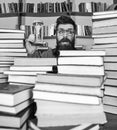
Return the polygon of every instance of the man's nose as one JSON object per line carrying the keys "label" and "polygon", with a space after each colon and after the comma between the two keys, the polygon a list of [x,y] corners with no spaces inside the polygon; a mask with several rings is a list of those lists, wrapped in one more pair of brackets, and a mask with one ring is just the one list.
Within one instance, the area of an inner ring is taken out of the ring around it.
{"label": "man's nose", "polygon": [[63,33],[63,37],[67,37],[67,33],[66,31]]}

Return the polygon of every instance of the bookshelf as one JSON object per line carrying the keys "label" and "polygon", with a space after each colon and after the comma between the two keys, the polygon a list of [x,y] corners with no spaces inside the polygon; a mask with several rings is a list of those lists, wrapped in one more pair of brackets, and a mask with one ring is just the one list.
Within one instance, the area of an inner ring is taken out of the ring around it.
{"label": "bookshelf", "polygon": [[[69,0],[53,0],[55,1],[47,0],[43,0],[45,1],[39,0],[12,0],[6,1],[8,0],[3,1],[1,0],[0,2],[3,13],[0,13],[0,27],[3,28],[11,28],[15,29],[17,27],[19,30],[20,26],[21,25],[28,26],[32,26],[32,24],[35,20],[36,21],[42,20],[45,26],[46,25],[55,24],[56,18],[63,14],[67,14],[67,12],[63,11],[61,7],[60,8],[62,11],[58,12],[52,12],[52,11],[48,13],[41,13],[37,12],[38,8],[38,3],[54,3],[54,4],[58,2],[61,6],[62,6],[61,3],[65,2],[69,3]],[[88,13],[85,13],[79,12],[78,5],[82,2],[92,2],[91,0],[70,0],[71,3],[72,1],[72,11],[69,11],[70,14],[73,19],[75,20],[76,24],[84,26],[84,25],[93,27],[92,26],[92,13],[86,12]],[[92,44],[92,39],[91,37],[83,36],[81,37],[77,36],[76,41],[80,41],[82,45],[86,44],[84,41],[87,39],[88,39],[88,42],[87,45],[89,49]],[[45,41],[48,41],[49,46],[52,48],[56,47],[55,46],[55,38],[51,37],[45,37]],[[21,7],[18,8],[18,11],[13,12],[13,9],[11,12],[11,9],[7,7],[9,4],[10,3],[17,3],[17,5]],[[102,2],[105,2],[109,5],[113,3],[113,0],[109,1],[110,0],[105,0]],[[5,10],[3,6],[3,3],[7,4],[6,5],[6,11],[7,9],[6,13]],[[29,10],[29,5],[27,4],[32,4],[32,10]],[[93,2],[101,2],[100,0],[94,0]],[[84,37],[83,44],[81,41]],[[90,41],[90,46],[89,44]],[[10,22],[7,22],[8,21]]]}

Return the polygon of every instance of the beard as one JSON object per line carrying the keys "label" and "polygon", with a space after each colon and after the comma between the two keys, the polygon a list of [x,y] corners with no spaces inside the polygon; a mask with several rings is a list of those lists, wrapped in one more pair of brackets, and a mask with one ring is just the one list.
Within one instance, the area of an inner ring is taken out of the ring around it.
{"label": "beard", "polygon": [[59,41],[58,40],[57,38],[57,49],[60,50],[74,50],[74,45],[75,41],[74,37],[72,41],[71,42],[68,38],[64,38]]}

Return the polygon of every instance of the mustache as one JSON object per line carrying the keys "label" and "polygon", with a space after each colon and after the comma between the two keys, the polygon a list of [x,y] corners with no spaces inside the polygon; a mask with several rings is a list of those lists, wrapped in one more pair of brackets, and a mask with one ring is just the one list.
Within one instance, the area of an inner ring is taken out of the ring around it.
{"label": "mustache", "polygon": [[59,43],[64,42],[70,42],[68,43],[72,42],[67,38],[65,38],[61,39],[59,42],[58,40]]}

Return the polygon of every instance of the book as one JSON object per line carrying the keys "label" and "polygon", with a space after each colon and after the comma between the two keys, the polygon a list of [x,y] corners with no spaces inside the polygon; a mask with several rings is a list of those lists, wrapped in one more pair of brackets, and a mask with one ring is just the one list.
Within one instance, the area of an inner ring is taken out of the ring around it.
{"label": "book", "polygon": [[31,105],[20,112],[18,114],[14,115],[6,113],[1,112],[0,115],[0,126],[3,127],[16,128],[20,128],[27,120],[30,116],[34,114],[35,110],[34,112],[34,103],[31,104]]}
{"label": "book", "polygon": [[12,57],[0,56],[0,62],[9,61],[10,62],[14,62],[14,57]]}
{"label": "book", "polygon": [[93,66],[98,65],[96,66],[101,65],[103,65],[103,57],[99,56],[91,57],[86,56],[88,57],[81,57],[83,56],[79,57],[81,56],[76,57],[72,57],[68,56],[70,57],[58,57],[58,65],[95,65]]}
{"label": "book", "polygon": [[98,51],[100,50],[105,51],[107,57],[108,56],[116,56],[117,54],[117,48],[97,48],[93,49],[93,47],[91,50],[95,51],[93,50]]}
{"label": "book", "polygon": [[105,15],[116,14],[117,12],[116,10],[110,10],[106,11],[96,12],[93,12],[94,17],[95,16],[96,16],[100,15],[99,16],[103,15],[101,16]]}
{"label": "book", "polygon": [[47,73],[49,74],[37,74],[37,80],[36,80],[37,82],[48,83],[62,84],[69,85],[74,85],[89,86],[101,86],[102,82],[104,81],[104,77],[103,76],[99,76],[87,75],[89,76],[83,75],[79,75],[75,76],[77,75],[73,75],[57,74],[51,74]]}
{"label": "book", "polygon": [[[99,128],[99,125],[97,124],[83,123],[85,124],[80,124],[73,126],[65,126],[61,127],[63,126],[58,127],[60,126],[56,127],[52,127],[55,129],[60,129],[64,130],[62,129],[76,130],[85,130],[87,127],[89,129],[90,128],[90,130],[91,130],[91,128],[96,128],[96,127],[99,129],[94,129],[96,130],[100,129]],[[34,119],[30,119],[28,122],[29,129],[30,127],[31,129],[32,130],[32,129],[37,130],[41,130],[41,128],[37,126],[36,120],[38,119],[35,118]],[[47,128],[46,126],[45,128]],[[50,128],[51,128],[51,127],[50,126]]]}
{"label": "book", "polygon": [[22,102],[14,106],[12,106],[0,105],[0,112],[6,113],[10,114],[15,115],[17,114],[30,105],[33,101],[30,99],[27,100]]}
{"label": "book", "polygon": [[105,88],[104,94],[107,95],[113,96],[117,96],[117,87],[115,86],[109,85],[105,85],[104,84]]}
{"label": "book", "polygon": [[105,44],[110,43],[116,43],[117,37],[105,37],[103,38],[94,38],[94,42],[95,44],[104,43],[102,44],[107,43]]}
{"label": "book", "polygon": [[109,38],[116,37],[117,35],[116,33],[109,33],[107,34],[93,34],[92,37],[95,38],[104,38],[111,37]]}
{"label": "book", "polygon": [[104,94],[103,89],[103,85],[99,87],[92,87],[86,86],[72,85],[64,85],[60,84],[59,86],[59,84],[47,83],[36,82],[35,87],[34,86],[33,90],[40,91],[54,92],[61,93],[76,94],[87,95],[91,95],[101,97],[103,97],[103,92]]}
{"label": "book", "polygon": [[[116,18],[117,15],[115,9],[113,12],[109,11],[111,12],[106,11],[103,13],[99,12],[101,13],[96,14],[96,13],[97,12],[93,13],[92,19],[94,20],[98,20],[97,19],[99,20],[102,19],[115,18]],[[114,13],[114,11],[115,11],[115,12]]]}
{"label": "book", "polygon": [[105,112],[113,114],[117,114],[117,106],[107,105],[109,104],[105,104],[103,105],[104,109]]}
{"label": "book", "polygon": [[107,79],[108,78],[117,79],[117,71],[106,70],[105,72],[106,74]]}
{"label": "book", "polygon": [[24,35],[25,31],[23,30],[14,29],[4,28],[0,28],[0,33],[23,33]]}
{"label": "book", "polygon": [[103,112],[103,105],[101,101],[99,105],[80,104],[78,103],[70,103],[57,101],[47,100],[38,99],[34,99],[35,102],[37,106],[37,110],[35,114],[36,115],[67,115],[80,114],[84,114],[84,115],[89,113],[93,113],[91,114],[96,113]]}
{"label": "book", "polygon": [[26,58],[14,58],[14,65],[23,66],[46,66],[47,65],[48,66],[53,65],[57,65],[57,58],[30,58],[24,57]]}
{"label": "book", "polygon": [[24,47],[25,46],[21,43],[15,43],[17,44],[13,43],[0,43],[0,48],[3,49],[20,49],[18,48],[23,49]]}
{"label": "book", "polygon": [[68,94],[64,93],[53,92],[45,91],[38,91],[34,90],[33,93],[33,98],[36,99],[50,100],[55,101],[65,102],[72,103],[76,103],[87,104],[91,104],[96,105],[100,104],[100,98],[95,96],[83,95],[74,94],[70,94],[66,93]]}
{"label": "book", "polygon": [[20,43],[20,45],[24,43],[24,40],[22,39],[14,39],[16,40],[12,39],[0,39],[0,45],[3,44],[9,45],[10,44],[14,44],[12,45],[17,44],[19,45]]}
{"label": "book", "polygon": [[117,82],[117,80],[116,79],[106,78],[105,82],[103,83],[106,85],[112,86],[116,86]]}
{"label": "book", "polygon": [[105,95],[103,98],[103,104],[109,104],[107,105],[117,106],[117,96],[115,96]]}
{"label": "book", "polygon": [[105,70],[111,70],[112,71],[113,70],[117,70],[117,62],[114,63],[110,62],[106,62],[105,64],[104,62]]}
{"label": "book", "polygon": [[96,34],[94,35],[99,34],[104,34],[117,33],[117,25],[113,25],[111,26],[107,26],[94,28],[93,28],[92,32],[93,30],[93,34]]}
{"label": "book", "polygon": [[104,71],[104,66],[103,65],[101,66],[91,66],[85,65],[87,66],[79,65],[74,66],[76,65],[58,65],[57,68],[57,72],[60,74],[65,74],[80,75],[100,75],[100,76],[105,74]]}
{"label": "book", "polygon": [[117,44],[115,43],[106,43],[108,44],[104,43],[104,44],[99,43],[98,45],[98,43],[92,46],[93,49],[101,49],[105,48],[103,49],[110,48],[117,48]]}
{"label": "book", "polygon": [[89,130],[99,130],[100,127],[99,124],[82,124],[79,126],[77,126],[69,130],[84,130],[88,129]]}
{"label": "book", "polygon": [[38,77],[33,75],[33,76],[17,75],[9,75],[8,78],[8,82],[12,83],[10,82],[17,83],[21,83],[30,85],[34,85],[36,81],[37,78]]}
{"label": "book", "polygon": [[93,50],[95,51],[89,50],[91,51],[86,50],[88,51],[84,51],[70,50],[61,50],[60,52],[59,50],[59,55],[60,57],[65,56],[63,57],[67,56],[65,57],[70,56],[75,56],[73,57],[78,56],[82,57],[80,56],[84,57],[83,56],[85,57],[94,56],[105,56],[106,55],[105,51],[102,51],[98,50],[98,51]]}
{"label": "book", "polygon": [[29,72],[34,71],[52,71],[53,69],[53,67],[51,65],[45,66],[40,65],[42,66],[30,66],[26,65],[22,66],[18,65],[14,65],[10,67],[10,70],[15,71],[31,71]]}
{"label": "book", "polygon": [[11,57],[23,56],[23,57],[28,55],[27,54],[26,52],[0,52],[0,57],[3,56],[11,56],[9,57],[13,56]]}
{"label": "book", "polygon": [[2,72],[6,75],[20,75],[24,76],[22,75],[29,76],[34,76],[35,75],[36,76],[38,74],[46,74],[48,72],[44,71],[14,71],[11,70],[7,71]]}
{"label": "book", "polygon": [[26,49],[24,48],[18,48],[20,49],[14,48],[8,48],[10,49],[4,48],[0,48],[0,52],[5,52],[3,53],[8,52],[26,52]]}
{"label": "book", "polygon": [[10,127],[12,128],[8,127],[0,127],[0,130],[26,130],[28,126],[27,125],[27,121],[19,128],[14,128]]}
{"label": "book", "polygon": [[37,119],[37,126],[41,128],[42,127],[51,127],[66,126],[75,125],[87,123],[98,124],[105,124],[107,122],[106,117],[104,112],[99,113],[101,112],[97,113],[81,114],[83,113],[79,114],[67,115],[59,115],[61,116],[57,115],[36,115]]}
{"label": "book", "polygon": [[115,56],[105,56],[104,59],[105,64],[106,62],[109,63],[107,62],[112,63],[110,62],[114,63],[115,62],[116,64],[117,60],[117,57]]}
{"label": "book", "polygon": [[0,33],[0,39],[24,39],[24,33]]}
{"label": "book", "polygon": [[105,27],[113,26],[117,25],[117,19],[115,17],[114,19],[112,18],[110,19],[106,19],[98,21],[94,21],[92,24],[93,29],[94,28],[98,28]]}
{"label": "book", "polygon": [[[26,86],[18,85],[11,85],[7,83],[5,84],[0,84],[0,100],[1,98],[0,103],[2,105],[13,106],[18,104],[32,97],[32,90],[33,86],[28,86],[24,85]],[[4,100],[1,99],[5,98],[4,99]]]}

